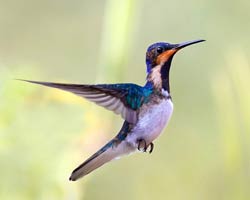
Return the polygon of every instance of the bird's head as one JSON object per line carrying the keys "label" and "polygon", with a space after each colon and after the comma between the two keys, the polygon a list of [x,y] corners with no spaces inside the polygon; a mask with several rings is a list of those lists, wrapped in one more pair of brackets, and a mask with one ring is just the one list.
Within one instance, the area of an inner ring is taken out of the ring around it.
{"label": "bird's head", "polygon": [[173,44],[162,42],[155,43],[148,47],[146,54],[146,61],[148,77],[149,79],[151,78],[158,86],[162,86],[163,88],[163,84],[162,81],[168,81],[168,77],[172,59],[176,52],[183,48],[188,46],[194,44],[205,41],[206,40],[193,40],[195,41],[182,42],[184,43],[177,44]]}

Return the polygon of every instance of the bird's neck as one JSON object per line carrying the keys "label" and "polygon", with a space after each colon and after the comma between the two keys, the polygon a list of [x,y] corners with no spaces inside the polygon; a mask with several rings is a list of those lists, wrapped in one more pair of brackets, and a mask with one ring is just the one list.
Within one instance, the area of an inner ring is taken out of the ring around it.
{"label": "bird's neck", "polygon": [[147,76],[147,81],[146,86],[150,86],[154,89],[160,91],[162,91],[162,89],[166,91],[170,94],[169,74],[170,70],[170,68],[172,59],[169,59],[168,61],[162,64],[160,64],[156,66],[151,68],[151,69]]}

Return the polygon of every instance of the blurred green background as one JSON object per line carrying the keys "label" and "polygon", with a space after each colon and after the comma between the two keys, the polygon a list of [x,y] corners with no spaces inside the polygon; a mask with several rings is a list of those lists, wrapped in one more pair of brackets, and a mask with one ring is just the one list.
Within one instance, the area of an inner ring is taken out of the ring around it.
{"label": "blurred green background", "polygon": [[[250,200],[250,195],[250,62],[250,2],[245,0],[234,1],[196,0],[185,1],[147,0],[119,0],[93,1],[25,0],[0,0],[0,175],[1,179],[0,190],[0,199],[7,200],[92,199],[147,200],[151,199],[192,200]],[[149,44],[159,41],[180,42],[194,39],[206,39],[207,42],[187,48],[176,55],[172,65],[171,76],[171,91],[175,107],[172,119],[164,134],[155,143],[155,149],[152,155],[144,154],[136,154],[108,164],[77,182],[69,182],[68,177],[73,169],[117,133],[122,123],[122,119],[114,114],[71,94],[60,91],[13,80],[14,78],[75,83],[96,83],[133,82],[141,85],[145,83],[145,51]]]}

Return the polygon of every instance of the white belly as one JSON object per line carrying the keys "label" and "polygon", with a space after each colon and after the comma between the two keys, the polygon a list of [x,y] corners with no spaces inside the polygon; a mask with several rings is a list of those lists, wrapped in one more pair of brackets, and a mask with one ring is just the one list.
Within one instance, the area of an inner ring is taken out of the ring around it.
{"label": "white belly", "polygon": [[160,102],[160,103],[149,108],[148,108],[147,112],[140,115],[139,116],[137,125],[133,128],[132,133],[127,136],[126,141],[134,145],[138,145],[136,143],[138,139],[143,139],[149,144],[159,136],[164,128],[168,123],[173,111],[173,104],[171,100],[169,99],[165,99]]}

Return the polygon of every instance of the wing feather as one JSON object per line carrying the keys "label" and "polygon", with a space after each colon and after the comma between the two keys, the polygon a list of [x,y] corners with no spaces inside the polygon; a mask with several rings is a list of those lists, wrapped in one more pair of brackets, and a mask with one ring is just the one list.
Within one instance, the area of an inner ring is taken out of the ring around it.
{"label": "wing feather", "polygon": [[119,114],[128,122],[133,124],[137,122],[137,113],[138,109],[141,105],[145,99],[142,91],[142,87],[134,84],[116,84],[104,85],[106,84],[100,85],[89,85],[71,84],[44,82],[25,80],[21,80],[28,82],[42,85],[59,89],[73,93],[77,95],[85,98],[109,110],[113,111],[117,114]]}

